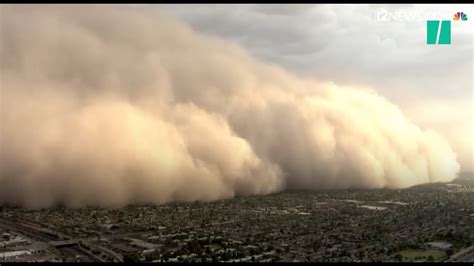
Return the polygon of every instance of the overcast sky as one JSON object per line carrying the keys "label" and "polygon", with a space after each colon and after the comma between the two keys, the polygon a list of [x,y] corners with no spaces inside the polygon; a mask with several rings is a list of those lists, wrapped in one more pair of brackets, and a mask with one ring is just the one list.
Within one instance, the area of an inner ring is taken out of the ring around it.
{"label": "overcast sky", "polygon": [[[473,64],[473,38],[474,28],[472,24],[474,7],[467,5],[160,5],[160,8],[188,23],[195,30],[202,33],[223,38],[238,44],[262,60],[279,65],[296,74],[322,80],[330,80],[342,85],[361,86],[373,89],[388,98],[400,107],[408,117],[424,128],[433,128],[446,137],[459,155],[463,170],[473,170],[474,131]],[[451,20],[452,45],[426,45],[426,21],[429,19]],[[468,21],[452,21],[453,14],[461,10],[468,15]]]}

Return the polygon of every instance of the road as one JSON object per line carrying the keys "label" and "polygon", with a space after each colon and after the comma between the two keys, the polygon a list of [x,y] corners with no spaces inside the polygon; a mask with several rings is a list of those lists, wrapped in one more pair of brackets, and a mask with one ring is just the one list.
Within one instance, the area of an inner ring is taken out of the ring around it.
{"label": "road", "polygon": [[450,262],[474,262],[474,245],[464,249],[453,255],[447,260],[445,261]]}
{"label": "road", "polygon": [[[116,253],[106,248],[85,241],[81,241],[81,245],[77,244],[81,239],[76,239],[58,232],[55,232],[47,228],[43,228],[38,225],[8,219],[0,217],[0,227],[2,227],[13,232],[23,235],[33,240],[41,243],[54,250],[71,257],[76,258],[84,262],[107,262],[104,259],[89,252],[82,247],[89,247],[89,249],[99,249],[103,252],[111,256],[115,261],[122,262],[123,258]],[[62,247],[54,244],[62,241],[67,242],[72,242],[73,244]]]}

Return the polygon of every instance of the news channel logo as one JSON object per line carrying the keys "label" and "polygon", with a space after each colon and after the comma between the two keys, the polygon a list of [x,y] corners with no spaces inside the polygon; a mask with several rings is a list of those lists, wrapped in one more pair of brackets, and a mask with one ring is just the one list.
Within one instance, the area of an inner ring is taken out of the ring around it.
{"label": "news channel logo", "polygon": [[448,19],[445,17],[441,17],[439,13],[431,12],[408,11],[404,10],[388,10],[383,8],[377,10],[375,14],[376,16],[376,21],[383,22],[395,22],[426,21],[426,43],[429,45],[451,45],[451,20],[455,22],[464,22],[468,21],[468,15],[461,11],[454,13],[452,19]]}
{"label": "news channel logo", "polygon": [[425,21],[428,19],[440,19],[440,15],[435,12],[425,12],[414,10],[390,10],[383,8],[376,10],[375,15],[375,20],[379,22],[398,22],[421,21]]}
{"label": "news channel logo", "polygon": [[[430,45],[437,45],[435,44],[442,45],[451,44],[451,20],[427,20],[427,44]],[[453,15],[452,21],[457,22],[464,22],[468,20],[467,14],[463,12],[458,12]]]}

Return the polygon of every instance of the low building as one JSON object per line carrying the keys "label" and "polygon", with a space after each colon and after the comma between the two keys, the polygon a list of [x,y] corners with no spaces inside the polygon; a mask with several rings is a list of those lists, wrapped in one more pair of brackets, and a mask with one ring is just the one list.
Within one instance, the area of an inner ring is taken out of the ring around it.
{"label": "low building", "polygon": [[21,256],[26,255],[30,255],[31,253],[31,251],[27,250],[19,250],[17,251],[12,251],[4,252],[0,253],[0,259],[3,259],[13,257]]}
{"label": "low building", "polygon": [[441,241],[437,241],[439,242],[430,242],[426,243],[427,246],[431,248],[445,251],[448,250],[452,249],[453,245],[447,242]]}

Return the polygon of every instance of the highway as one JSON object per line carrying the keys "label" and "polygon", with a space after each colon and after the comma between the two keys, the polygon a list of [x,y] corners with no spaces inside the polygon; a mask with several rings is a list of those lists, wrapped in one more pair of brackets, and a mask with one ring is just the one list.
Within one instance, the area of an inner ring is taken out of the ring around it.
{"label": "highway", "polygon": [[80,239],[75,239],[71,237],[51,230],[46,228],[43,228],[38,225],[13,220],[0,217],[0,226],[8,230],[25,236],[35,241],[46,244],[50,248],[56,251],[55,253],[60,253],[75,258],[77,258],[83,262],[107,262],[103,258],[93,254],[83,247],[89,247],[89,249],[98,249],[114,258],[114,261],[121,262],[123,261],[122,256],[104,247],[99,246],[86,242],[81,241],[79,245]]}
{"label": "highway", "polygon": [[474,262],[474,245],[464,249],[453,255],[447,260],[445,261],[450,262]]}

